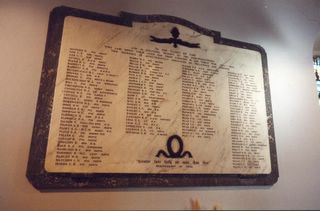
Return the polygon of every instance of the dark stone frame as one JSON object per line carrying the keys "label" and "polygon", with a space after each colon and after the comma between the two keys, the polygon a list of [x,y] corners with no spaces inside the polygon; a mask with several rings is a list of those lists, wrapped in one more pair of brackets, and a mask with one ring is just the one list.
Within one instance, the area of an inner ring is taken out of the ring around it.
{"label": "dark stone frame", "polygon": [[[137,15],[125,12],[121,12],[119,17],[112,16],[61,6],[53,9],[50,15],[46,45],[37,104],[31,145],[27,170],[27,177],[31,184],[37,189],[41,191],[76,190],[118,188],[141,187],[168,187],[213,186],[231,186],[267,185],[271,185],[277,182],[279,174],[277,160],[273,122],[266,53],[262,47],[258,45],[222,38],[220,32],[206,29],[183,19],[171,16],[163,15]],[[57,70],[64,20],[68,16],[78,17],[132,27],[132,22],[169,22],[179,24],[190,28],[202,34],[212,37],[214,43],[253,50],[261,53],[268,121],[268,128],[272,170],[270,174],[257,174],[253,175],[235,174],[153,174],[99,173],[54,173],[46,172],[44,165],[50,123]]]}

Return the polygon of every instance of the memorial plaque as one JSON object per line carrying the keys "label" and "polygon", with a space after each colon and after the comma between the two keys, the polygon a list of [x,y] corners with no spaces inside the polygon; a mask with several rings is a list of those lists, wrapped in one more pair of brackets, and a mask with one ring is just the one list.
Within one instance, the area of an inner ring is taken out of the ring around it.
{"label": "memorial plaque", "polygon": [[271,185],[277,181],[278,174],[266,57],[266,53],[261,46],[222,38],[219,32],[205,29],[181,18],[159,15],[136,15],[122,12],[119,18],[66,7],[58,7],[51,12],[46,49],[27,173],[30,182],[40,190],[71,188],[111,188],[156,186],[161,187],[182,186],[245,185]]}

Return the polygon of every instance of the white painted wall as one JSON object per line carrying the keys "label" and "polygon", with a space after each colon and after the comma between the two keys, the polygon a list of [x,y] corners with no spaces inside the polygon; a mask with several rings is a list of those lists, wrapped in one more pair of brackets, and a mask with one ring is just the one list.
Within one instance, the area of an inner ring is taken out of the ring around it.
{"label": "white painted wall", "polygon": [[[195,0],[181,1],[174,0],[166,1],[141,0],[137,1],[124,0],[92,1],[12,1],[0,0],[0,171],[0,208],[23,209],[74,209],[188,209],[190,198],[198,198],[203,208],[210,209],[216,202],[226,209],[320,209],[320,107],[317,100],[312,61],[313,43],[320,31],[320,1],[303,0],[299,1],[267,1],[247,0],[199,1]],[[204,27],[220,31],[224,37],[263,45],[268,55],[269,72],[280,175],[278,183],[271,187],[229,187],[154,189],[135,189],[98,192],[56,193],[40,193],[29,184],[25,175],[31,137],[45,44],[49,13],[52,8],[61,5],[65,5],[113,15],[117,15],[120,10],[143,14],[166,14],[184,18]]]}

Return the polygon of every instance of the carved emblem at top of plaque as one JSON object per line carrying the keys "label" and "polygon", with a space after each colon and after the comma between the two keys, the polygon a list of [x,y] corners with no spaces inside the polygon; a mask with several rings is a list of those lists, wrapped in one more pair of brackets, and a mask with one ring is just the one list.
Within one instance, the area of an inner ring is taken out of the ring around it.
{"label": "carved emblem at top of plaque", "polygon": [[177,48],[179,46],[177,45],[182,45],[186,47],[193,48],[200,48],[200,44],[198,43],[191,43],[184,41],[181,39],[179,39],[180,32],[179,31],[177,27],[173,27],[170,32],[171,32],[172,38],[158,38],[154,36],[150,36],[150,41],[160,43],[164,43],[173,44],[173,47]]}

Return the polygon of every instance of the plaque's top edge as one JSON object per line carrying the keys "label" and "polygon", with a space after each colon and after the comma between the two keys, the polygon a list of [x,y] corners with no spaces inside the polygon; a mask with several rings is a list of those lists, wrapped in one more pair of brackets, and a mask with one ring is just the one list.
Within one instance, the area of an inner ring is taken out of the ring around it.
{"label": "plaque's top edge", "polygon": [[145,23],[158,22],[169,22],[178,24],[183,25],[191,29],[207,36],[213,37],[215,42],[218,42],[221,36],[220,32],[208,29],[205,28],[186,20],[182,18],[177,17],[168,15],[161,15],[157,14],[151,15],[143,15],[131,13],[123,11],[119,12],[119,16],[115,16],[98,13],[64,6],[58,6],[51,11],[51,15],[55,16],[62,16],[63,18],[71,15],[77,17],[87,18],[99,21],[105,21],[128,26],[132,26],[132,22],[141,22]]}
{"label": "plaque's top edge", "polygon": [[151,23],[154,22],[167,22],[174,23],[185,26],[204,35],[208,36],[213,38],[214,43],[219,44],[227,45],[235,47],[257,51],[261,53],[262,57],[266,57],[266,52],[262,46],[250,43],[240,41],[221,37],[221,33],[218,31],[205,28],[191,22],[182,18],[168,15],[161,15],[157,14],[149,15],[144,15],[121,11],[118,16],[115,16],[103,14],[65,6],[59,6],[54,8],[51,12],[51,16],[58,16],[63,19],[67,16],[73,16],[82,18],[86,18],[98,21],[110,22],[116,24],[127,26],[131,27],[133,22]]}
{"label": "plaque's top edge", "polygon": [[185,26],[204,35],[208,36],[213,38],[214,43],[219,44],[227,45],[244,49],[252,50],[257,51],[261,53],[262,57],[266,57],[266,51],[262,46],[255,44],[240,41],[226,38],[222,37],[220,32],[202,27],[189,21],[182,18],[168,15],[161,15],[157,14],[149,15],[144,15],[121,11],[118,16],[107,15],[105,14],[64,6],[59,6],[52,9],[51,14],[52,16],[56,16],[63,19],[68,16],[71,16],[83,18],[87,18],[93,20],[107,22],[131,27],[133,22],[151,23],[154,22],[167,22],[174,23]]}
{"label": "plaque's top edge", "polygon": [[168,15],[152,14],[154,15],[141,15],[122,11],[120,13],[120,17],[122,17],[125,19],[130,20],[134,22],[141,22],[145,23],[154,22],[169,22],[178,24],[183,25],[191,29],[207,36],[213,37],[215,42],[219,42],[218,41],[221,37],[221,33],[217,31],[208,29],[200,26],[182,18],[177,17]]}

